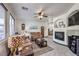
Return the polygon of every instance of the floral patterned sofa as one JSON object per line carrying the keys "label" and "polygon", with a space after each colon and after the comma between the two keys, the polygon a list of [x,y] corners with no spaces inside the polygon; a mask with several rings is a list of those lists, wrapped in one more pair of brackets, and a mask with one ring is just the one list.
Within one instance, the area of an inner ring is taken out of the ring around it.
{"label": "floral patterned sofa", "polygon": [[33,51],[32,42],[29,40],[30,39],[23,35],[14,35],[16,36],[11,36],[8,38],[8,42],[9,54],[7,55],[13,55],[11,56],[18,55],[25,56],[29,55],[33,55]]}

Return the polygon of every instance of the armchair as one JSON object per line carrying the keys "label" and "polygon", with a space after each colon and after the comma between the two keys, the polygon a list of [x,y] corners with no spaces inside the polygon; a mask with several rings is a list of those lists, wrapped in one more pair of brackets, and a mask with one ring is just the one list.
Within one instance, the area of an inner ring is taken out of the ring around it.
{"label": "armchair", "polygon": [[8,47],[10,50],[11,51],[9,55],[18,55],[16,54],[17,52],[19,56],[20,55],[24,56],[27,55],[33,55],[33,50],[31,41],[27,38],[24,36],[19,35],[15,36],[9,37],[8,42]]}

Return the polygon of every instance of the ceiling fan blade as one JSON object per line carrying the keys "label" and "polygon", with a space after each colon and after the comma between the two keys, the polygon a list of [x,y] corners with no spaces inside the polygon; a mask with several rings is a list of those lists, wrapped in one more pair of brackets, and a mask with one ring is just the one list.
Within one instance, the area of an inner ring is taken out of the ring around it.
{"label": "ceiling fan blade", "polygon": [[36,17],[40,19],[40,20],[44,17],[48,17],[44,12],[46,11],[42,8],[40,8],[35,14],[34,12],[35,16],[33,17]]}
{"label": "ceiling fan blade", "polygon": [[43,17],[49,17],[47,15],[43,15]]}
{"label": "ceiling fan blade", "polygon": [[36,15],[34,15],[34,17],[39,17]]}
{"label": "ceiling fan blade", "polygon": [[42,20],[42,18],[39,19]]}
{"label": "ceiling fan blade", "polygon": [[42,8],[41,8],[37,11],[37,13],[41,13],[45,10]]}
{"label": "ceiling fan blade", "polygon": [[38,15],[38,13],[34,13],[34,15]]}
{"label": "ceiling fan blade", "polygon": [[41,16],[45,15],[44,14],[44,12],[41,12]]}

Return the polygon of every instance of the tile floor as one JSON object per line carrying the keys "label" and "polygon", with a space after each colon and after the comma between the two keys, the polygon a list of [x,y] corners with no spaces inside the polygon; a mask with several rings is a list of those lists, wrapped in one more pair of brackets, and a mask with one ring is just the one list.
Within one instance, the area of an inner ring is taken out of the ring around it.
{"label": "tile floor", "polygon": [[51,38],[46,38],[47,41],[49,46],[53,48],[54,50],[48,52],[41,55],[39,56],[77,56],[75,54],[70,51],[68,47],[58,44],[52,41],[54,40]]}

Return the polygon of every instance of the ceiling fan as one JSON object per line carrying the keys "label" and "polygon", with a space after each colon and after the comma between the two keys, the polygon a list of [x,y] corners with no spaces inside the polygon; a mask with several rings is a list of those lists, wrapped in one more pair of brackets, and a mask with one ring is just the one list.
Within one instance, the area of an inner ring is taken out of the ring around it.
{"label": "ceiling fan", "polygon": [[40,19],[40,20],[45,17],[46,19],[48,17],[45,13],[43,9],[41,9],[37,11],[34,15],[34,17],[36,17]]}

